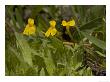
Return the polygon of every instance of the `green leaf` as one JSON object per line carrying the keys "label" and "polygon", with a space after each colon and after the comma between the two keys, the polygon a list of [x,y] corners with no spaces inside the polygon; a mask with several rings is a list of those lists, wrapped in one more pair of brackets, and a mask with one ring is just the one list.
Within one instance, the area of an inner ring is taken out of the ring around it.
{"label": "green leaf", "polygon": [[103,5],[96,5],[90,8],[90,11],[91,15],[90,13],[91,17],[95,18],[98,17],[104,17],[106,13],[105,14],[106,7]]}
{"label": "green leaf", "polygon": [[[16,21],[14,16],[13,15],[13,6],[8,7],[10,6],[6,6],[6,10],[9,15],[10,16],[13,23],[14,29],[18,30],[18,27],[16,25]],[[9,21],[8,20],[8,22],[9,22]]]}
{"label": "green leaf", "polygon": [[49,74],[49,75],[53,75],[55,68],[55,67],[51,54],[50,50],[47,50],[47,57],[44,57],[45,65],[46,63],[46,68]]}
{"label": "green leaf", "polygon": [[32,7],[31,11],[32,9],[32,16],[34,19],[36,15],[42,10],[43,6],[41,5],[36,6]]}
{"label": "green leaf", "polygon": [[23,35],[19,34],[20,33],[15,32],[16,40],[17,38],[18,47],[19,47],[21,51],[25,62],[26,62],[32,67],[33,66],[31,53],[32,53],[31,50],[31,48],[30,48],[28,43],[27,42],[24,38]]}
{"label": "green leaf", "polygon": [[61,49],[65,46],[63,46],[63,42],[62,41],[55,37],[51,37],[51,39],[50,37],[51,45],[55,47],[56,48]]}
{"label": "green leaf", "polygon": [[43,67],[40,72],[40,76],[45,76],[45,72]]}
{"label": "green leaf", "polygon": [[42,16],[38,16],[37,18],[38,28],[37,27],[38,31],[38,32],[47,30],[48,28],[48,24],[47,26],[46,22]]}
{"label": "green leaf", "polygon": [[[24,27],[23,23],[24,24],[22,17],[18,9],[18,8],[15,9],[16,17],[17,21],[21,29],[22,28]],[[18,28],[19,28],[19,27],[18,26]]]}
{"label": "green leaf", "polygon": [[17,50],[10,46],[8,46],[9,50],[14,53],[14,55],[18,58],[20,62],[23,62],[23,58],[19,55],[21,53],[17,52]]}
{"label": "green leaf", "polygon": [[92,70],[89,66],[88,68],[86,68],[84,72],[85,74],[84,75],[88,76],[92,76]]}
{"label": "green leaf", "polygon": [[102,53],[98,51],[95,51],[96,53],[103,57],[106,57],[105,54]]}
{"label": "green leaf", "polygon": [[96,28],[97,26],[97,28],[101,26],[102,26],[103,22],[104,23],[102,18],[97,18],[81,26],[79,29],[83,31],[84,30],[91,30]]}
{"label": "green leaf", "polygon": [[89,33],[81,31],[82,35],[84,36],[88,39],[94,44],[100,48],[104,50],[106,49],[106,43],[105,42],[98,39],[94,37],[89,35]]}

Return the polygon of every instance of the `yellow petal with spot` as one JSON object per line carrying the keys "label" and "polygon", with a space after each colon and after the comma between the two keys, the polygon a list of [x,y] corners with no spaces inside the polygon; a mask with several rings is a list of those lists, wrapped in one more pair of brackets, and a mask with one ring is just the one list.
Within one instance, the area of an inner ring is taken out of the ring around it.
{"label": "yellow petal with spot", "polygon": [[54,36],[57,32],[56,28],[53,28],[51,31],[51,35]]}
{"label": "yellow petal with spot", "polygon": [[33,27],[30,27],[29,31],[29,35],[34,35],[36,30],[35,26],[31,26]]}
{"label": "yellow petal with spot", "polygon": [[76,21],[72,20],[68,22],[68,25],[71,26],[75,26],[75,22]]}
{"label": "yellow petal with spot", "polygon": [[36,29],[35,25],[34,25],[30,27],[29,24],[27,24],[23,32],[24,35],[34,35],[36,31]]}
{"label": "yellow petal with spot", "polygon": [[67,26],[67,22],[64,20],[63,20],[61,25],[66,26]]}

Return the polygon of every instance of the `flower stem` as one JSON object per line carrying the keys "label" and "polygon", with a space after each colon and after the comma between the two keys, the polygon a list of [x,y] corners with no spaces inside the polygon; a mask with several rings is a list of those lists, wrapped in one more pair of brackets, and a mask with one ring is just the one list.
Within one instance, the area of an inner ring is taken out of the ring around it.
{"label": "flower stem", "polygon": [[68,34],[72,41],[73,41],[73,37],[69,29],[70,28],[66,28]]}

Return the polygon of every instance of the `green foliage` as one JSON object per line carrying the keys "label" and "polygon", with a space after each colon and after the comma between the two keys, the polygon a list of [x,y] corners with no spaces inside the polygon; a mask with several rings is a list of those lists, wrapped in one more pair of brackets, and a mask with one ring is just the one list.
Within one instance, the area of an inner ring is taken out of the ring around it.
{"label": "green foliage", "polygon": [[25,63],[26,61],[32,68],[32,65],[33,67],[31,52],[32,54],[31,49],[29,46],[29,45],[22,35],[19,34],[15,32],[16,40],[17,40],[17,44],[19,48],[22,53]]}
{"label": "green foliage", "polygon": [[[5,51],[5,75],[10,76],[87,76],[100,75],[101,71],[106,71],[106,30],[105,21],[102,19],[105,19],[105,10],[106,10],[105,6],[82,6],[78,5],[72,6],[50,6],[41,5],[35,6],[28,6],[10,5],[6,5],[5,30],[6,36],[5,41],[6,39],[5,46],[6,44]],[[31,18],[34,18],[37,31],[36,30],[36,35],[30,36],[23,35],[23,31],[27,23],[27,19],[31,17]],[[58,31],[56,35],[55,36],[45,37],[44,33],[48,30],[49,26],[49,21],[51,20],[55,20],[57,21],[56,28]],[[75,21],[76,25],[73,27],[69,29],[70,34],[66,33],[64,28],[62,27],[61,23],[63,19],[68,20],[72,19],[72,17]]]}
{"label": "green foliage", "polygon": [[24,23],[21,15],[19,10],[16,8],[15,11],[16,15],[16,19],[18,23],[20,28],[24,27]]}
{"label": "green foliage", "polygon": [[[90,30],[94,29],[92,30],[99,28],[100,27],[101,27],[103,23],[104,23],[102,18],[99,18],[95,19],[89,22],[90,23],[86,23],[86,24],[81,26],[80,29],[81,30]],[[96,28],[96,27],[97,27],[97,28]]]}
{"label": "green foliage", "polygon": [[105,44],[106,46],[105,42],[98,39],[94,37],[89,35],[89,33],[85,32],[80,32],[93,43],[100,48],[104,49],[105,50],[106,48]]}

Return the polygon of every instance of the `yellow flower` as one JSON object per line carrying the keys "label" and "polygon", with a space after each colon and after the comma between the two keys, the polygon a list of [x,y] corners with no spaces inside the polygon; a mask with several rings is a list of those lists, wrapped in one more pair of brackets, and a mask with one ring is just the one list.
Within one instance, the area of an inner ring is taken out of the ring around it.
{"label": "yellow flower", "polygon": [[34,19],[30,18],[28,19],[28,23],[25,28],[23,34],[30,36],[28,35],[34,35],[36,30],[36,26],[34,24]]}
{"label": "yellow flower", "polygon": [[50,27],[49,28],[45,34],[46,38],[47,37],[51,36],[49,35],[54,36],[57,32],[57,31],[55,27],[56,23],[54,20],[49,22],[50,23]]}
{"label": "yellow flower", "polygon": [[34,19],[30,18],[28,20],[28,24],[31,26],[35,25],[34,24]]}
{"label": "yellow flower", "polygon": [[64,20],[63,20],[61,25],[66,26],[66,28],[69,28],[71,26],[75,26],[75,21],[73,20],[67,22]]}
{"label": "yellow flower", "polygon": [[49,22],[51,27],[55,27],[56,23],[56,21],[52,20],[54,21],[51,21]]}

